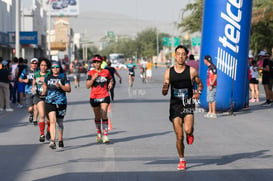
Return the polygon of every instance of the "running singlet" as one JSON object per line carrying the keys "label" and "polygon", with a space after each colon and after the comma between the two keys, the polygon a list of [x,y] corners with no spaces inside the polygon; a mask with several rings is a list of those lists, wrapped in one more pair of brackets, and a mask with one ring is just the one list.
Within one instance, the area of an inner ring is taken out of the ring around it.
{"label": "running singlet", "polygon": [[32,84],[34,77],[35,71],[30,70],[28,67],[26,68],[22,71],[22,72],[20,76],[21,79],[28,79],[28,82],[25,86],[25,93],[28,94],[32,94],[31,90],[32,88]]}
{"label": "running singlet", "polygon": [[[105,69],[103,69],[99,72],[98,72],[98,76],[95,80],[92,86],[91,92],[90,94],[90,98],[93,99],[104,98],[108,96],[109,96],[108,87],[108,82],[109,82],[111,78],[111,74],[110,74],[109,70]],[[93,75],[97,72],[96,70],[92,70],[88,72],[88,76],[87,80],[91,80]]]}
{"label": "running singlet", "polygon": [[68,78],[67,78],[65,74],[61,73],[57,76],[53,76],[52,74],[48,75],[45,79],[45,83],[47,86],[47,95],[45,101],[47,103],[54,104],[58,105],[67,104],[66,92],[61,89],[62,88],[57,88],[55,84],[58,83],[63,85],[70,84],[70,82]]}
{"label": "running singlet", "polygon": [[171,67],[170,70],[170,75],[171,93],[171,104],[177,102],[175,103],[180,102],[180,104],[182,100],[191,99],[193,95],[193,87],[190,75],[190,67],[186,65],[186,67],[184,71],[180,73],[177,73],[174,69],[174,67]]}
{"label": "running singlet", "polygon": [[129,75],[134,75],[134,69],[136,66],[136,64],[134,63],[130,64],[129,62],[127,65],[127,67],[129,71]]}
{"label": "running singlet", "polygon": [[106,66],[105,69],[109,70],[110,73],[113,80],[114,85],[116,81],[115,80],[115,75],[116,69],[115,68]]}
{"label": "running singlet", "polygon": [[[211,86],[210,85],[213,80],[213,77],[216,73],[217,75],[217,70],[215,65],[213,64],[212,64],[208,67],[207,74],[207,86]],[[217,86],[217,79],[212,86],[215,86],[213,87]]]}
{"label": "running singlet", "polygon": [[47,74],[42,76],[41,74],[40,76],[40,70],[36,72],[35,71],[34,77],[36,81],[36,92],[38,95],[42,95],[41,94],[43,90],[43,83],[42,78],[43,78],[47,77],[50,73],[50,71],[47,72]]}

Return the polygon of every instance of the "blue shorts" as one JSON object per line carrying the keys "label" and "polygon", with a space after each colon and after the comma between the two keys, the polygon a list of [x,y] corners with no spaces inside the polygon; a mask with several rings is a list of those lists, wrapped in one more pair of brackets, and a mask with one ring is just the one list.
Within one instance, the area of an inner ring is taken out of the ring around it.
{"label": "blue shorts", "polygon": [[18,88],[18,92],[21,93],[25,93],[25,83],[18,82],[17,84]]}

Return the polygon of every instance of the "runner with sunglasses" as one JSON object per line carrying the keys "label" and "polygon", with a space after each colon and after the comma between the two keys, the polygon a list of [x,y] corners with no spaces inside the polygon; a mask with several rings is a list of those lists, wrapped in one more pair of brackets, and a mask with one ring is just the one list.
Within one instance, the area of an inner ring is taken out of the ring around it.
{"label": "runner with sunglasses", "polygon": [[[87,89],[92,88],[91,90],[90,97],[90,103],[95,115],[95,123],[97,131],[97,142],[109,143],[108,132],[108,121],[107,112],[110,101],[110,96],[108,90],[112,88],[113,81],[110,73],[109,70],[101,68],[102,58],[100,55],[95,55],[93,59],[93,63],[94,67],[96,68],[88,72],[88,77],[86,83],[86,87]],[[101,130],[101,126],[103,129],[103,137],[101,137],[102,132]]]}
{"label": "runner with sunglasses", "polygon": [[51,140],[49,146],[52,149],[56,149],[56,145],[55,141],[56,135],[56,123],[57,123],[59,148],[61,149],[64,147],[63,140],[63,128],[64,130],[63,120],[66,113],[67,103],[66,91],[67,92],[71,92],[71,88],[69,79],[66,76],[63,72],[62,68],[59,62],[53,61],[51,64],[51,72],[45,79],[43,86],[43,90],[42,95],[46,95],[45,102],[45,109],[46,114],[49,119],[50,123],[50,130]]}

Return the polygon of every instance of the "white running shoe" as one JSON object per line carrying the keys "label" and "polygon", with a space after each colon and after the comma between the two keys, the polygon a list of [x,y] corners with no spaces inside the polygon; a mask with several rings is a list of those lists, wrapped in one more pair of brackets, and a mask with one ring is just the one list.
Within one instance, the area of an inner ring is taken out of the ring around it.
{"label": "white running shoe", "polygon": [[101,135],[102,134],[97,134],[96,140],[98,143],[102,142]]}
{"label": "white running shoe", "polygon": [[110,141],[108,137],[109,136],[103,136],[102,140],[104,144],[105,143],[109,143]]}
{"label": "white running shoe", "polygon": [[6,111],[9,112],[13,112],[15,110],[11,108],[7,108]]}
{"label": "white running shoe", "polygon": [[18,103],[17,108],[21,108],[19,109],[23,108],[23,105],[19,104]]}

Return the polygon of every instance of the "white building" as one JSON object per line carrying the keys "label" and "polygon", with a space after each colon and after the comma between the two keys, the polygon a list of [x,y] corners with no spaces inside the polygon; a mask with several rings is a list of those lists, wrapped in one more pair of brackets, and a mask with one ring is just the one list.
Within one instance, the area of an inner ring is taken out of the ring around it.
{"label": "white building", "polygon": [[[18,12],[20,17],[18,22],[19,26],[20,36],[20,56],[24,58],[29,59],[36,57],[44,56],[46,53],[46,13],[39,0],[18,0],[19,4],[19,8],[20,12]],[[16,0],[0,0],[0,57],[3,57],[5,59],[12,59],[15,55],[15,48],[16,32]]]}
{"label": "white building", "polygon": [[45,56],[46,54],[47,46],[46,42],[47,26],[47,18],[45,9],[43,8],[43,4],[39,3],[41,2],[37,0],[21,0],[21,15],[20,32],[23,33],[21,37],[20,36],[21,40],[23,35],[24,37],[26,33],[27,38],[25,39],[30,40],[31,38],[34,42],[28,41],[24,42],[24,41],[21,41],[21,50],[21,56],[28,59],[35,57]]}
{"label": "white building", "polygon": [[15,32],[15,0],[0,0],[0,57],[3,57],[3,59],[11,59],[14,46],[15,45],[10,44],[9,35],[10,32]]}

